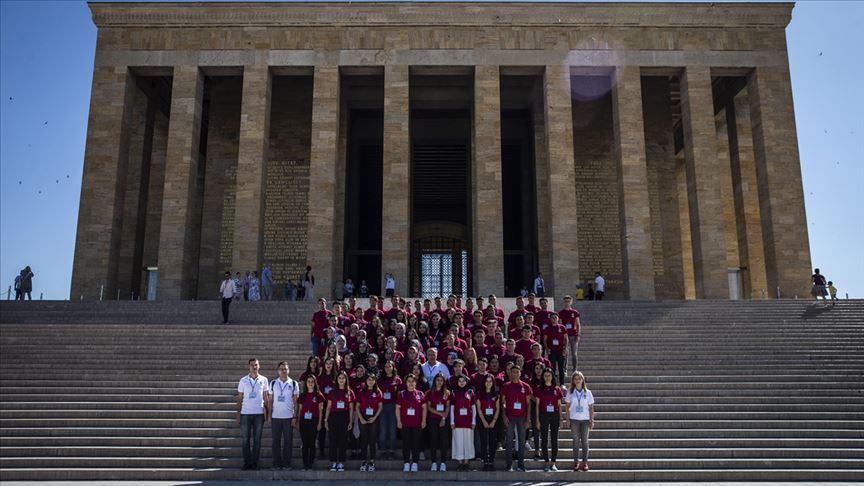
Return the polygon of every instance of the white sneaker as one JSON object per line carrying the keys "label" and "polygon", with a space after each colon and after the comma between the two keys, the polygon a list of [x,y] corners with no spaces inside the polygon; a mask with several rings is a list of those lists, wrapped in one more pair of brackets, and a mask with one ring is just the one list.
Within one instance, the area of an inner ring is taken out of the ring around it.
{"label": "white sneaker", "polygon": [[411,466],[411,472],[417,472],[418,470],[418,464],[416,463],[412,463]]}
{"label": "white sneaker", "polygon": [[367,465],[368,464],[364,463],[360,466],[360,471],[362,472],[366,472],[367,470]]}
{"label": "white sneaker", "polygon": [[526,442],[525,445],[525,451],[529,452],[534,450],[530,443]]}
{"label": "white sneaker", "polygon": [[335,472],[337,471],[337,467],[336,463],[332,463],[330,469],[331,472]]}
{"label": "white sneaker", "polygon": [[345,468],[344,469],[344,464],[340,463],[339,463],[337,467],[337,468],[339,472],[343,472]]}
{"label": "white sneaker", "polygon": [[403,472],[410,472],[411,466],[409,463],[404,463],[403,468]]}
{"label": "white sneaker", "polygon": [[442,462],[439,467],[439,471],[444,472],[446,472],[447,471],[446,464]]}
{"label": "white sneaker", "polygon": [[438,467],[436,463],[433,462],[430,469],[432,472],[436,472],[438,471]]}

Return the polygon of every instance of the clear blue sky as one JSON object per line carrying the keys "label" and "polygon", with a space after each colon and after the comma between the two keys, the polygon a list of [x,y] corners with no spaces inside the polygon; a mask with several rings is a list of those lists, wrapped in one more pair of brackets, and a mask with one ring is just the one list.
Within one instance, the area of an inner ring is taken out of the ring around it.
{"label": "clear blue sky", "polygon": [[[86,2],[74,2],[0,1],[0,288],[4,293],[18,271],[26,265],[34,267],[34,298],[43,292],[46,299],[68,299],[75,238],[96,34]],[[864,3],[850,1],[834,2],[798,2],[787,33],[813,264],[834,281],[841,293],[864,298],[864,259],[859,252],[864,241],[864,160]]]}

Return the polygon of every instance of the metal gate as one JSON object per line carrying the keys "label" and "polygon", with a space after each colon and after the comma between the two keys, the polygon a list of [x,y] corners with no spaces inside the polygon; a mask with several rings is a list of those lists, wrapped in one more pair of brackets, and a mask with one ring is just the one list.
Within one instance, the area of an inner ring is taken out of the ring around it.
{"label": "metal gate", "polygon": [[412,295],[428,298],[432,298],[436,296],[445,296],[451,293],[469,295],[469,281],[470,257],[466,242],[457,239],[442,237],[427,237],[412,241],[412,262],[411,269]]}

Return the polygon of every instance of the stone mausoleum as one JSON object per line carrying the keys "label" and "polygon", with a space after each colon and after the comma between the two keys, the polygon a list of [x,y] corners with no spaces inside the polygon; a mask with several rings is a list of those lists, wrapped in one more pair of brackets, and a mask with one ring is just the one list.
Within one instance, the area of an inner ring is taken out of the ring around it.
{"label": "stone mausoleum", "polygon": [[810,257],[785,34],[793,4],[475,3],[90,3],[98,33],[71,294],[71,298],[215,299],[224,270],[246,272],[270,263],[277,285],[301,276],[307,264],[315,269],[318,296],[330,297],[342,279],[365,280],[374,294],[381,291],[383,275],[393,273],[402,296],[456,293],[514,295],[541,271],[549,294],[561,296],[603,272],[609,299],[709,299],[801,297],[809,290]]}

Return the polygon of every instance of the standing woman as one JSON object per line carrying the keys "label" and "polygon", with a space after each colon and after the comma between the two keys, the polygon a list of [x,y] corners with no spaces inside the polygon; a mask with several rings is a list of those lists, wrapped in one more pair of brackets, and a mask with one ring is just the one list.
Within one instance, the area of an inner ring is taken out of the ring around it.
{"label": "standing woman", "polygon": [[302,284],[304,289],[304,301],[315,301],[314,293],[315,279],[311,266],[307,266],[306,271],[304,275]]}
{"label": "standing woman", "polygon": [[480,422],[480,458],[483,462],[483,471],[494,471],[494,461],[497,445],[498,431],[497,433],[500,410],[500,403],[495,380],[492,375],[486,375],[476,398],[476,405]]}
{"label": "standing woman", "polygon": [[470,471],[469,460],[475,458],[474,441],[474,431],[476,424],[475,394],[469,386],[469,380],[466,375],[462,374],[457,377],[457,387],[452,394],[452,406],[450,410],[450,418],[452,430],[452,442],[451,446],[453,459],[459,461],[458,471]]}
{"label": "standing woman", "polygon": [[[557,383],[552,369],[546,368],[542,374],[542,383],[534,387],[535,411],[535,430],[539,430],[543,458],[545,463],[544,471],[558,472],[556,464],[558,452],[558,436],[561,419],[560,407],[563,393]],[[549,448],[548,444],[551,440],[552,453],[550,462]]]}
{"label": "standing woman", "polygon": [[318,356],[310,356],[307,360],[307,366],[305,371],[300,375],[299,380],[302,384],[308,376],[313,376],[317,379],[321,372],[320,365],[320,360]]}
{"label": "standing woman", "polygon": [[[325,398],[328,398],[335,386],[336,378],[338,372],[337,365],[337,361],[332,357],[324,360],[324,364],[321,373],[318,378],[318,382],[319,390]],[[327,431],[326,427],[321,427],[318,432],[319,458],[323,460],[326,457],[325,452],[325,448]]]}
{"label": "standing woman", "polygon": [[315,457],[315,442],[318,431],[323,429],[324,405],[326,400],[319,390],[316,378],[310,375],[303,380],[303,390],[298,399],[299,430],[301,438],[302,447],[303,470],[311,470]]}
{"label": "standing woman", "polygon": [[[434,377],[430,390],[425,395],[427,411],[427,428],[430,444],[431,471],[446,471],[445,456],[447,446],[446,441],[447,437],[446,428],[451,398],[444,375],[440,373]],[[440,456],[440,467],[436,460]]]}
{"label": "standing woman", "polygon": [[360,468],[361,472],[374,472],[377,440],[377,422],[382,410],[383,401],[382,393],[377,384],[377,377],[373,374],[367,374],[365,381],[365,385],[357,395],[356,413],[359,421],[361,458],[363,462]]}
{"label": "standing woman", "polygon": [[378,427],[379,435],[379,449],[383,451],[384,457],[392,459],[396,445],[396,400],[399,391],[402,387],[402,380],[396,373],[395,364],[391,361],[386,361],[383,367],[383,374],[378,384],[382,392],[383,405]]}
{"label": "standing woman", "polygon": [[421,434],[426,425],[427,413],[424,394],[416,389],[416,377],[410,374],[405,377],[405,389],[399,393],[396,403],[396,412],[397,428],[402,431],[403,453],[403,472],[417,472],[421,445]]}
{"label": "standing woman", "polygon": [[354,392],[350,389],[347,375],[344,370],[337,374],[335,389],[329,394],[325,420],[326,428],[330,433],[330,456],[331,466],[330,471],[344,471],[344,462],[346,462],[346,442],[347,436],[353,424],[353,404],[355,400]]}
{"label": "standing woman", "polygon": [[257,273],[257,271],[253,271],[249,281],[248,301],[261,301],[260,282]]}
{"label": "standing woman", "polygon": [[[576,370],[572,375],[569,389],[565,399],[568,405],[568,415],[573,443],[574,471],[588,471],[589,437],[589,431],[593,430],[595,413],[593,405],[594,399],[592,392],[587,388],[587,384],[583,374]],[[563,425],[567,427],[567,417]]]}

